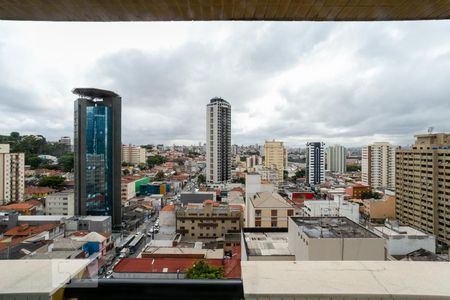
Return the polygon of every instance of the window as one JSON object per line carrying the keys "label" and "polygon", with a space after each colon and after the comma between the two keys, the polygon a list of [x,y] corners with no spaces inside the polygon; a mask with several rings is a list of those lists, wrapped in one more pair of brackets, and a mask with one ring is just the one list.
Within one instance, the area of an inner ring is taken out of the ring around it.
{"label": "window", "polygon": [[288,210],[287,215],[289,216],[293,216],[293,210]]}
{"label": "window", "polygon": [[277,216],[277,210],[271,210],[271,216]]}

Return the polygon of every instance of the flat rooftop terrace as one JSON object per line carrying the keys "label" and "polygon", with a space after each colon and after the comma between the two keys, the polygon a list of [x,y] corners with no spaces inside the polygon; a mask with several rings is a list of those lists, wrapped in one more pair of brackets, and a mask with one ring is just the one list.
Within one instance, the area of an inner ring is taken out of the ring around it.
{"label": "flat rooftop terrace", "polygon": [[246,245],[247,250],[247,254],[251,256],[261,256],[292,255],[288,248],[288,232],[244,232],[244,237]]}
{"label": "flat rooftop terrace", "polygon": [[292,219],[298,227],[302,227],[303,232],[310,238],[380,238],[379,236],[368,230],[356,223],[345,217],[293,217]]}
{"label": "flat rooftop terrace", "polygon": [[259,299],[404,299],[450,299],[450,263],[436,262],[362,261],[297,261],[293,262],[283,261],[272,262],[260,261],[241,261],[244,290],[244,296],[246,300]]}

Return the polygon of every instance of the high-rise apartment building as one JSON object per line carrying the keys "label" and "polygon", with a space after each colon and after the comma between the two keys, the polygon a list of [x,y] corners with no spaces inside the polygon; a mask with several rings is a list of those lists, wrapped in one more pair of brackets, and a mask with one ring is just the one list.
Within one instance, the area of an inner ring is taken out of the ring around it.
{"label": "high-rise apartment building", "polygon": [[206,138],[207,142],[206,159],[206,180],[209,182],[224,182],[229,180],[231,176],[231,105],[226,101],[220,98],[212,98],[207,106],[206,113]]}
{"label": "high-rise apartment building", "polygon": [[449,203],[450,187],[450,134],[440,133],[430,134],[416,135],[416,140],[411,149],[397,149],[396,154],[396,214],[399,221],[404,224],[416,227],[424,231],[435,235],[438,241],[443,244],[450,245],[450,207]]}
{"label": "high-rise apartment building", "polygon": [[110,91],[90,88],[77,88],[72,91],[79,97],[75,102],[75,132],[74,136],[75,156],[75,215],[88,215],[111,216],[113,226],[121,225],[121,97],[115,93]]}
{"label": "high-rise apartment building", "polygon": [[2,205],[7,204],[11,202],[20,202],[24,200],[24,191],[25,187],[24,178],[24,163],[25,159],[24,157],[24,153],[10,153],[10,149],[9,144],[0,144],[0,204]]}
{"label": "high-rise apartment building", "polygon": [[340,145],[334,145],[326,148],[326,160],[327,168],[325,168],[329,171],[338,173],[342,173],[346,172],[346,160],[347,152],[346,148]]}
{"label": "high-rise apartment building", "polygon": [[125,162],[131,164],[144,164],[146,161],[146,152],[145,148],[143,148],[129,144],[130,145],[122,145],[122,153],[121,151],[122,162]]}
{"label": "high-rise apartment building", "polygon": [[394,188],[395,184],[395,147],[386,142],[377,142],[371,145],[365,146],[362,149],[362,160],[361,164],[362,176],[362,181],[365,185],[369,185],[373,188]]}
{"label": "high-rise apartment building", "polygon": [[63,138],[62,136],[58,142],[61,144],[63,144],[67,146],[67,149],[72,150],[71,138],[68,136],[63,136]]}
{"label": "high-rise apartment building", "polygon": [[325,176],[325,157],[324,148],[325,144],[322,142],[310,142],[306,144],[307,148],[306,155],[306,176],[308,184],[313,185],[320,184],[324,182]]}
{"label": "high-rise apartment building", "polygon": [[287,167],[287,150],[284,146],[283,142],[274,140],[272,141],[266,141],[264,146],[265,160],[265,166],[269,168],[273,168],[277,170],[277,180],[282,181],[283,179],[284,171]]}

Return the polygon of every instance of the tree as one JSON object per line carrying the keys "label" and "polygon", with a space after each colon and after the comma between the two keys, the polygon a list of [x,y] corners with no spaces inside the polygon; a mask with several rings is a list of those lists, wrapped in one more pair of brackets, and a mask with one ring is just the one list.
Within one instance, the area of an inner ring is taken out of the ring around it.
{"label": "tree", "polygon": [[347,171],[350,172],[357,172],[361,170],[361,166],[352,164],[353,165],[348,165],[347,167]]}
{"label": "tree", "polygon": [[164,172],[160,171],[159,170],[155,176],[155,180],[158,181],[160,181],[164,179],[165,177]]}
{"label": "tree", "polygon": [[296,178],[300,178],[305,177],[305,170],[303,169],[296,171],[295,176]]}
{"label": "tree", "polygon": [[168,160],[164,157],[159,155],[154,155],[156,156],[152,156],[148,157],[147,162],[148,166],[151,168],[153,168],[155,166],[160,165],[166,162]]}
{"label": "tree", "polygon": [[198,184],[206,184],[206,177],[202,174],[201,173],[198,177],[197,182],[198,180]]}
{"label": "tree", "polygon": [[189,279],[223,279],[224,277],[224,272],[223,267],[217,267],[209,266],[206,261],[201,260],[201,261],[196,262],[192,267],[187,270],[186,274],[186,278]]}
{"label": "tree", "polygon": [[66,172],[69,172],[73,170],[74,166],[74,153],[67,153],[69,154],[62,155],[58,160],[59,165],[60,169]]}
{"label": "tree", "polygon": [[62,186],[65,180],[62,176],[57,176],[50,175],[52,176],[45,176],[40,179],[38,183],[38,186],[44,187],[50,187],[56,189],[60,189]]}
{"label": "tree", "polygon": [[366,191],[361,194],[361,198],[364,199],[379,199],[381,198],[379,193],[371,191]]}
{"label": "tree", "polygon": [[25,163],[28,165],[30,165],[31,169],[35,169],[39,168],[39,167],[43,161],[42,159],[37,156],[33,155],[32,155],[27,158]]}

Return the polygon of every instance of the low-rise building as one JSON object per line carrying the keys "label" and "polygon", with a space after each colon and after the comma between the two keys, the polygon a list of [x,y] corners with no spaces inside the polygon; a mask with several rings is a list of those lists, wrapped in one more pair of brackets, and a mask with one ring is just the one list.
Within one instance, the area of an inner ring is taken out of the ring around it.
{"label": "low-rise building", "polygon": [[243,228],[242,235],[242,239],[241,244],[242,246],[241,261],[291,261],[295,260],[295,256],[290,252],[288,244],[288,232],[287,228],[258,228]]}
{"label": "low-rise building", "polygon": [[215,239],[223,236],[227,233],[240,232],[243,222],[242,209],[228,205],[221,205],[218,203],[211,200],[207,200],[200,204],[190,204],[176,212],[176,225],[177,233],[180,233],[186,239]]}
{"label": "low-rise building", "polygon": [[355,199],[362,199],[363,194],[371,191],[370,187],[365,185],[360,184],[356,184],[354,185],[345,189],[346,193],[350,198]]}
{"label": "low-rise building", "polygon": [[379,261],[385,260],[384,239],[347,218],[343,217],[292,217],[289,221],[288,237],[289,245],[289,249],[295,256],[295,260],[356,260]]}
{"label": "low-rise building", "polygon": [[189,203],[202,203],[207,200],[211,200],[216,201],[216,193],[213,191],[202,192],[198,191],[200,192],[182,192],[180,196],[180,199],[181,203],[185,205]]}
{"label": "low-rise building", "polygon": [[74,194],[74,190],[68,190],[60,192],[54,193],[47,196],[45,202],[46,202],[45,211],[46,215],[56,215],[73,216],[75,211]]}
{"label": "low-rise building", "polygon": [[384,226],[373,227],[374,232],[385,239],[385,245],[388,255],[397,256],[403,256],[416,250],[423,249],[435,253],[436,243],[436,239],[434,235],[428,234],[408,226],[398,226],[395,221],[394,223],[388,223]]}
{"label": "low-rise building", "polygon": [[316,200],[304,201],[304,205],[303,210],[304,216],[311,217],[326,217],[324,216],[333,217],[346,217],[350,219],[355,222],[359,222],[359,215],[360,217],[359,209],[359,205],[356,203],[354,203],[343,200],[339,197],[338,197],[333,200]]}
{"label": "low-rise building", "polygon": [[159,215],[160,223],[161,227],[175,227],[176,225],[176,210],[174,205],[166,205],[160,210]]}
{"label": "low-rise building", "polygon": [[396,206],[395,196],[386,195],[381,199],[363,199],[364,208],[363,208],[365,216],[370,220],[376,220],[393,219],[396,217],[395,204]]}
{"label": "low-rise building", "polygon": [[294,207],[285,200],[282,196],[275,192],[266,192],[257,193],[252,197],[249,198],[248,213],[247,212],[248,217],[247,224],[248,227],[288,227],[288,219],[290,216],[294,216]]}

